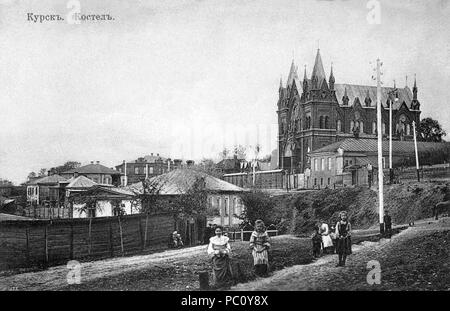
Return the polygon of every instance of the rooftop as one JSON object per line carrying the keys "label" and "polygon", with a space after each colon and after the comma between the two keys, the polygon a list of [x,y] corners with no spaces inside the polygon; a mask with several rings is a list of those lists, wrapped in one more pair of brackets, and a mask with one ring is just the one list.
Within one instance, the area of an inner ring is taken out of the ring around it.
{"label": "rooftop", "polygon": [[98,163],[95,164],[93,163],[87,165],[76,168],[64,172],[61,174],[72,174],[76,172],[80,174],[105,174],[116,175],[120,175],[121,173],[115,170],[105,166]]}

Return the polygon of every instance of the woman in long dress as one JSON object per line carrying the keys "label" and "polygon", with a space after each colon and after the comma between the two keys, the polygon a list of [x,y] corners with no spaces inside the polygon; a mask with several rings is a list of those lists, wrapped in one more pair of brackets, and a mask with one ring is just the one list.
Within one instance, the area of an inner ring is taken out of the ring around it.
{"label": "woman in long dress", "polygon": [[324,253],[327,253],[331,246],[332,248],[333,244],[330,234],[330,231],[327,223],[323,222],[321,222],[320,226],[319,226],[322,239]]}
{"label": "woman in long dress", "polygon": [[347,218],[347,212],[344,211],[340,213],[340,219],[336,225],[336,241],[337,239],[336,247],[336,251],[339,258],[339,262],[336,266],[345,266],[345,262],[348,255],[352,254],[351,247],[351,227],[350,223]]}
{"label": "woman in long dress", "polygon": [[255,223],[255,230],[252,234],[250,238],[250,248],[252,251],[254,261],[255,273],[259,276],[263,276],[267,275],[268,271],[268,249],[270,248],[269,237],[264,224],[263,220],[257,220]]}
{"label": "woman in long dress", "polygon": [[217,226],[215,230],[215,236],[211,237],[209,241],[209,245],[207,251],[208,255],[212,258],[214,278],[217,286],[219,287],[227,285],[232,279],[230,264],[230,258],[229,258],[231,250],[228,237],[223,235],[223,229],[221,226]]}

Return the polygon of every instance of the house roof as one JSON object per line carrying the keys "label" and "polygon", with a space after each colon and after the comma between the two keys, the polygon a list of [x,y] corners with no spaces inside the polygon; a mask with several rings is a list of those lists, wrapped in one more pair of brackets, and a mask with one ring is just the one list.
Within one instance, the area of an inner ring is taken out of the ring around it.
{"label": "house roof", "polygon": [[[320,148],[309,153],[311,155],[324,152],[336,152],[338,148],[342,148],[346,152],[375,153],[379,152],[378,151],[377,139],[365,139],[349,138]],[[396,154],[412,154],[415,152],[414,141],[394,141],[392,143],[392,151]],[[450,149],[450,143],[421,142],[417,142],[418,152],[428,151],[429,152],[435,150]],[[388,152],[389,148],[389,140],[383,140],[382,144],[383,152]]]}
{"label": "house roof", "polygon": [[227,158],[222,160],[217,163],[217,166],[224,170],[231,169],[240,168],[240,164],[242,160],[243,159],[234,158]]}
{"label": "house roof", "polygon": [[[360,85],[346,84],[335,84],[334,88],[336,92],[336,96],[340,105],[344,104],[342,100],[346,90],[349,101],[349,106],[353,106],[355,99],[358,98],[360,102],[363,107],[365,106],[365,100],[368,95],[371,100],[370,107],[376,107],[377,86]],[[398,97],[398,101],[394,102],[393,109],[399,109],[401,105],[404,101],[409,109],[411,108],[411,104],[413,96],[411,91],[408,87],[403,88],[397,88]],[[389,92],[393,92],[394,88],[388,87],[381,87],[381,102],[384,108],[388,108],[387,103],[388,98],[389,100]]]}
{"label": "house roof", "polygon": [[122,174],[120,172],[100,164],[90,164],[83,166],[66,171],[61,174],[72,174],[76,172],[80,174],[103,174],[118,175]]}
{"label": "house roof", "polygon": [[57,183],[62,181],[66,181],[67,179],[57,174],[54,174],[54,175],[42,177],[42,178],[35,179],[27,184],[30,184],[28,185],[47,184],[57,184]]}
{"label": "house roof", "polygon": [[0,221],[18,220],[27,220],[31,221],[32,220],[37,220],[35,219],[11,214],[0,213]]}
{"label": "house roof", "polygon": [[[155,186],[159,190],[159,194],[164,195],[176,195],[184,193],[190,189],[199,178],[205,178],[205,190],[213,192],[242,192],[244,189],[222,180],[209,175],[203,172],[191,169],[177,169],[168,173],[156,176],[148,180],[149,185]],[[142,182],[131,185],[128,189],[133,189],[142,193]]]}
{"label": "house roof", "polygon": [[69,181],[69,184],[65,187],[68,188],[89,188],[97,185],[99,185],[90,179],[82,175],[79,175],[81,176],[71,178]]}

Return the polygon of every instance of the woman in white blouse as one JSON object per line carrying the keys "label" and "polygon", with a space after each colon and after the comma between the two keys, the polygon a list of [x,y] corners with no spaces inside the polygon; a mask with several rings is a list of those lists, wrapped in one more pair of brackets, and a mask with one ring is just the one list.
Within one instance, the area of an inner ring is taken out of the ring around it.
{"label": "woman in white blouse", "polygon": [[213,272],[215,277],[216,285],[221,286],[225,285],[231,281],[230,257],[231,248],[229,242],[229,238],[223,235],[223,228],[219,225],[215,230],[215,236],[211,237],[207,251],[208,255],[212,258],[213,266]]}

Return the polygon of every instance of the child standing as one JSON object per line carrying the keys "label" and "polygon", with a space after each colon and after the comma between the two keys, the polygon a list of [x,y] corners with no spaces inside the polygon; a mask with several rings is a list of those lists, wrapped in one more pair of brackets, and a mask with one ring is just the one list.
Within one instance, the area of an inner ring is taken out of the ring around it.
{"label": "child standing", "polygon": [[315,226],[313,235],[312,236],[313,254],[314,258],[316,258],[320,257],[322,248],[322,237],[320,233],[320,228],[317,226]]}
{"label": "child standing", "polygon": [[255,223],[255,230],[252,234],[250,238],[250,248],[252,251],[254,261],[255,273],[259,276],[263,276],[267,275],[268,271],[268,249],[270,248],[269,237],[264,224],[263,220],[257,220]]}

